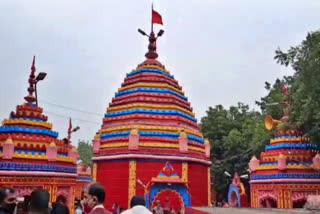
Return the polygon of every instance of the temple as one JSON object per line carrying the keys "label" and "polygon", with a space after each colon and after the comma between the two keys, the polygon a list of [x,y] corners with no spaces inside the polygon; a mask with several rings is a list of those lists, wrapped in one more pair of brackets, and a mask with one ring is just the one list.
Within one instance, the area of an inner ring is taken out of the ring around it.
{"label": "temple", "polygon": [[230,207],[249,207],[248,198],[244,184],[242,183],[239,175],[237,174],[239,173],[235,173],[231,184],[230,184],[228,192],[228,203]]}
{"label": "temple", "polygon": [[0,129],[0,187],[9,186],[15,188],[19,196],[24,197],[29,196],[34,189],[39,188],[43,188],[48,190],[51,196],[51,202],[54,202],[59,195],[63,195],[67,200],[70,208],[73,209],[75,196],[74,191],[77,175],[77,169],[76,164],[78,156],[76,148],[70,145],[70,142],[58,139],[58,133],[52,130],[52,124],[47,122],[48,117],[43,114],[43,109],[38,107],[36,98],[34,95],[35,89],[35,84],[38,79],[35,75],[36,70],[35,65],[35,58],[34,58],[29,79],[28,95],[24,98],[26,102],[22,105],[18,105],[15,112],[11,112],[9,119],[5,119]]}
{"label": "temple", "polygon": [[157,38],[163,34],[162,29],[156,37],[153,31],[149,35],[143,34],[149,37],[148,51],[145,55],[146,59],[127,75],[118,91],[107,109],[102,126],[93,140],[94,157],[93,178],[106,187],[106,208],[110,209],[113,203],[117,203],[122,207],[127,208],[132,197],[137,194],[146,196],[146,206],[151,209],[155,206],[155,201],[160,201],[163,207],[170,206],[177,210],[193,206],[207,206],[211,204],[210,153],[209,141],[203,138],[189,102],[178,82],[162,63],[157,60],[156,43]]}
{"label": "temple", "polygon": [[250,177],[251,197],[251,207],[257,208],[262,207],[287,208],[302,208],[306,201],[309,195],[320,195],[320,161],[319,148],[314,144],[310,144],[310,139],[304,136],[301,128],[289,124],[289,111],[290,105],[289,98],[285,97],[282,103],[284,115],[280,120],[274,120],[271,116],[267,116],[265,121],[266,129],[271,130],[276,124],[276,131],[275,138],[270,140],[270,145],[266,145],[265,152],[261,153],[260,160],[253,156],[249,164],[249,168],[251,173]]}

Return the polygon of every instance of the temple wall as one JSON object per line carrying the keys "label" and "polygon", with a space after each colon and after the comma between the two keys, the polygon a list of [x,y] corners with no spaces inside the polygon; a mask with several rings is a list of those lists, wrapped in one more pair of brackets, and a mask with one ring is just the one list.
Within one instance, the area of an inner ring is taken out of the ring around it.
{"label": "temple wall", "polygon": [[112,203],[118,203],[121,207],[127,208],[128,202],[128,189],[129,167],[129,161],[110,161],[108,162],[102,162],[97,164],[97,182],[100,182],[105,188],[106,192],[105,207],[111,211]]}
{"label": "temple wall", "polygon": [[208,167],[203,165],[192,163],[188,163],[188,173],[189,193],[192,198],[191,197],[192,202],[192,206],[208,206],[208,189],[209,191],[208,184]]}

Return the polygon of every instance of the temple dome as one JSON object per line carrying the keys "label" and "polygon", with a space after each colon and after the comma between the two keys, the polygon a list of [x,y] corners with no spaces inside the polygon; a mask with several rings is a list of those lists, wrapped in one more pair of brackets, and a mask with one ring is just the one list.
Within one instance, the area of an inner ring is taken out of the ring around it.
{"label": "temple dome", "polygon": [[[108,107],[103,120],[103,124],[96,136],[94,142],[94,149],[96,156],[102,156],[114,154],[138,153],[140,152],[145,153],[190,156],[208,160],[209,156],[205,154],[205,141],[197,123],[193,110],[189,101],[178,82],[174,77],[157,58],[154,46],[150,45],[149,51],[146,55],[147,59],[138,65],[136,69],[127,74],[123,82]],[[134,146],[130,141],[130,136],[136,135],[136,132],[139,139]],[[182,142],[183,138],[187,139],[185,147]],[[182,155],[181,150],[186,150]]]}

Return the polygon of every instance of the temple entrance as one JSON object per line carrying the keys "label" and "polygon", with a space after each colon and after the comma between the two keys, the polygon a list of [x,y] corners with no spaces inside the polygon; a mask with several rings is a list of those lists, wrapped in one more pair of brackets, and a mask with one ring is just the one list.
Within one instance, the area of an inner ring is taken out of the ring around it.
{"label": "temple entrance", "polygon": [[230,196],[230,200],[229,205],[232,207],[239,207],[239,199],[237,193],[234,191],[232,191]]}
{"label": "temple entrance", "polygon": [[183,200],[181,196],[177,191],[169,189],[166,189],[159,192],[154,199],[151,207],[152,207],[153,210],[157,205],[158,202],[160,202],[161,206],[164,209],[165,213],[171,213],[172,209],[173,210],[176,212],[179,210],[184,210],[185,208]]}
{"label": "temple entrance", "polygon": [[261,200],[261,207],[264,208],[277,208],[277,201],[275,199],[268,197]]}

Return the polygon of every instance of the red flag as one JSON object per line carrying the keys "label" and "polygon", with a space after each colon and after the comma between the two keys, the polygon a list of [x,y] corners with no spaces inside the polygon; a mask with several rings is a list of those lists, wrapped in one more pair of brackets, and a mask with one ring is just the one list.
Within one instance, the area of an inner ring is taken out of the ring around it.
{"label": "red flag", "polygon": [[286,85],[284,83],[283,88],[283,92],[285,96],[286,94],[287,96],[288,92]]}
{"label": "red flag", "polygon": [[69,133],[73,132],[72,131],[72,122],[70,117],[69,122],[68,134]]}
{"label": "red flag", "polygon": [[163,25],[162,18],[160,14],[156,11],[152,9],[152,23],[155,24],[159,24]]}

